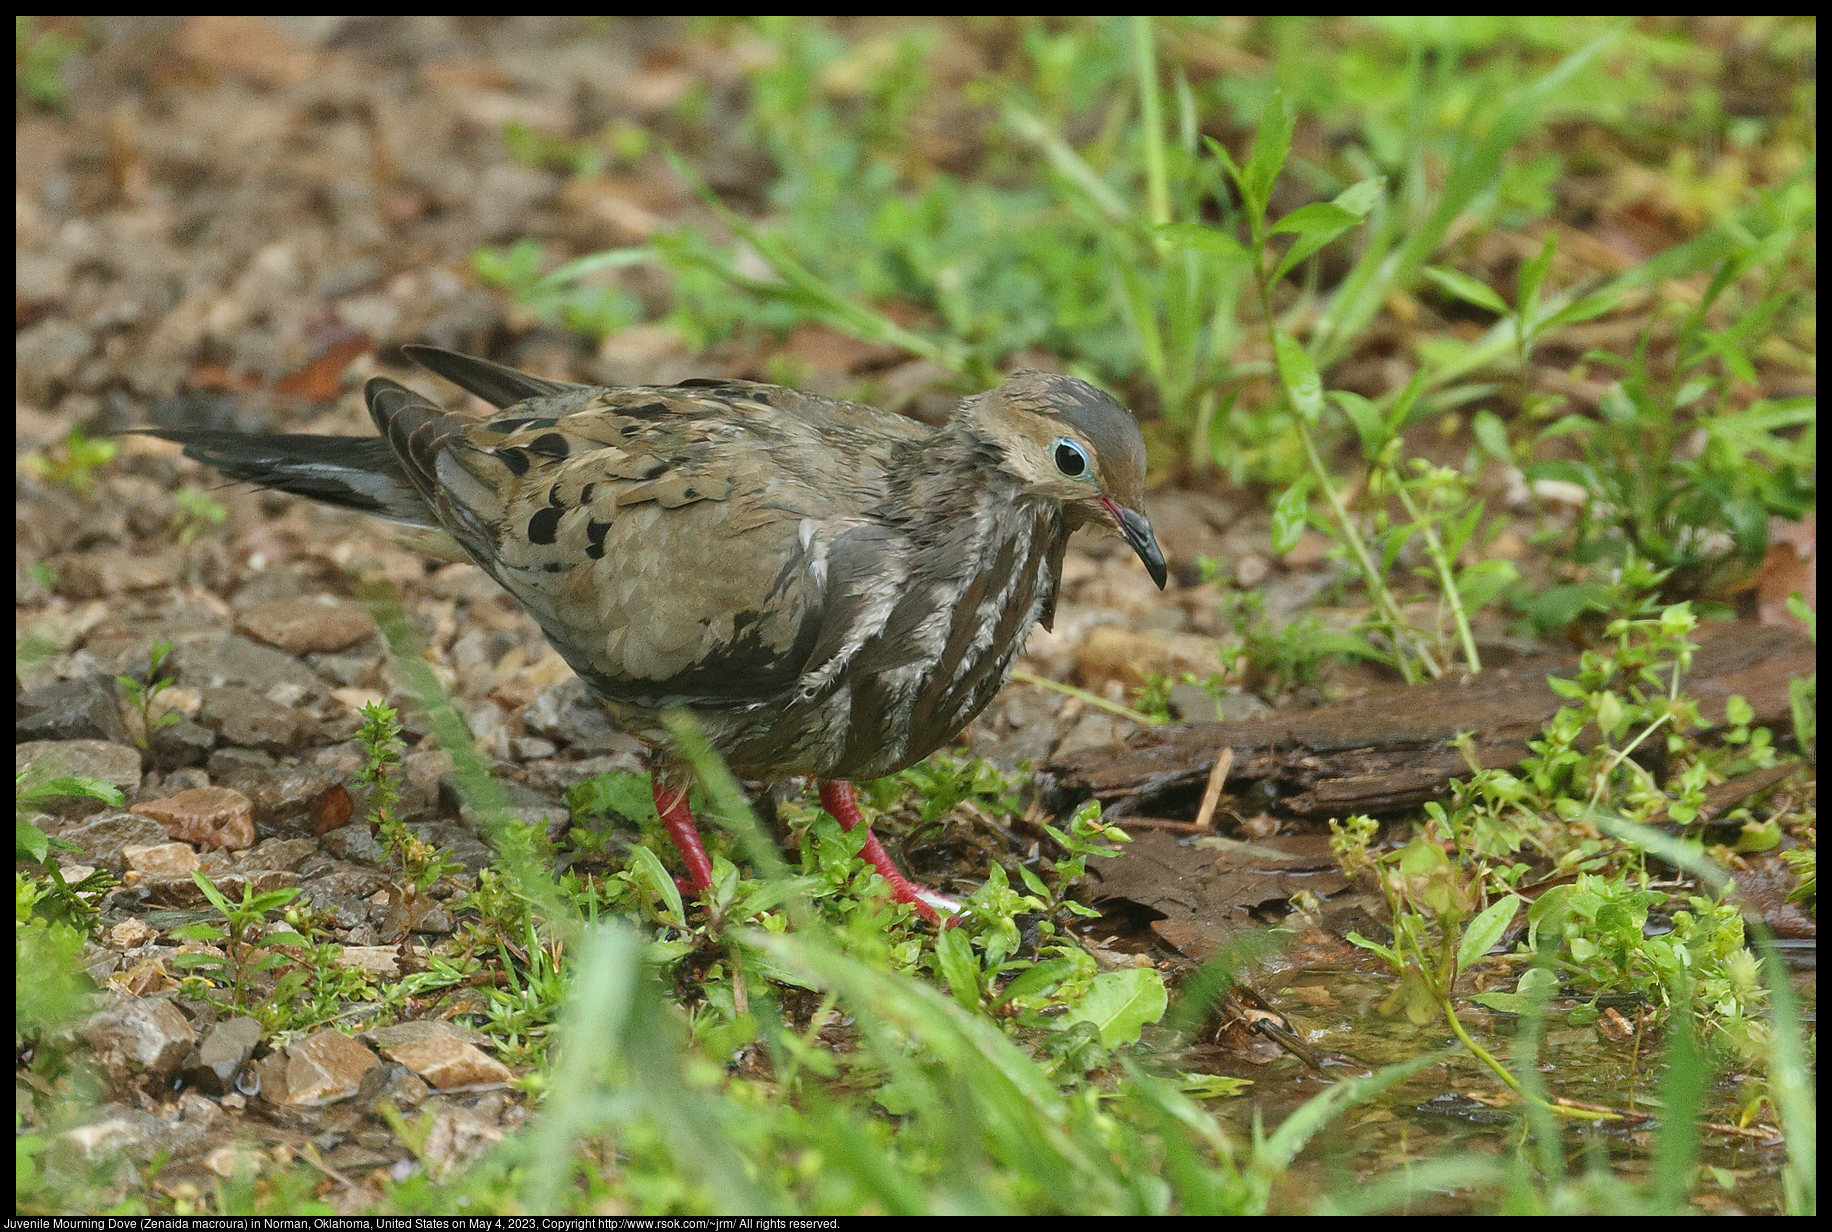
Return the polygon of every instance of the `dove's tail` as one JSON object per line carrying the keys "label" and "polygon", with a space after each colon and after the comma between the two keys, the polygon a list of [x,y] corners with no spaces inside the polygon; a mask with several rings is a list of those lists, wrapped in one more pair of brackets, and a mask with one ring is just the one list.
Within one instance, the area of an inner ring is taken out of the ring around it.
{"label": "dove's tail", "polygon": [[224,430],[148,428],[137,431],[182,444],[186,455],[238,479],[260,486],[367,513],[410,526],[438,529],[440,524],[384,439],[298,434],[250,434]]}
{"label": "dove's tail", "polygon": [[[186,455],[238,479],[260,486],[371,514],[410,526],[438,529],[442,526],[423,493],[438,490],[433,468],[441,443],[471,424],[466,418],[448,413],[420,395],[384,377],[370,380],[364,393],[381,437],[370,438],[285,434],[247,434],[224,430],[147,428],[135,430],[182,444]],[[410,345],[402,348],[415,362],[501,408],[529,399],[589,391],[590,387],[543,379],[479,358],[428,346]]]}

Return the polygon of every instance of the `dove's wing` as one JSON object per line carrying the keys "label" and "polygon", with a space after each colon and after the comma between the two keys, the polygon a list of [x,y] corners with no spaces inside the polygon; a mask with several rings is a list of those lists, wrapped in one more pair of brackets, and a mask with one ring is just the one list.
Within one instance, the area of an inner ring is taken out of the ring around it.
{"label": "dove's wing", "polygon": [[881,499],[890,451],[931,431],[907,419],[774,386],[734,381],[617,389],[570,388],[523,400],[486,423],[451,414],[395,383],[378,377],[368,388],[370,408],[409,480],[464,549],[530,611],[574,669],[607,699],[651,708],[665,704],[744,705],[778,695],[798,679],[820,639],[829,589],[827,549]]}

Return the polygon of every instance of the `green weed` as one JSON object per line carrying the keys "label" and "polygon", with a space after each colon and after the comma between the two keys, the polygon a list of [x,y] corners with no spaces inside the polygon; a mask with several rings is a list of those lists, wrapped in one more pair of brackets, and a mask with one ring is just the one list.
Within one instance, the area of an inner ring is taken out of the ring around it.
{"label": "green weed", "polygon": [[[248,998],[255,978],[295,961],[274,946],[305,947],[311,943],[288,927],[268,928],[267,916],[288,906],[301,892],[295,887],[257,893],[251,883],[244,883],[240,901],[231,900],[199,871],[193,871],[192,879],[221,918],[220,922],[202,922],[173,929],[169,935],[177,939],[204,942],[219,952],[195,951],[173,955],[173,965],[198,971],[198,976],[187,981],[195,994],[238,1012],[251,1007]],[[262,998],[255,1009],[264,1015],[270,1012],[268,999]],[[227,999],[216,998],[215,988],[227,988]]]}
{"label": "green weed", "polygon": [[173,644],[156,638],[149,654],[148,664],[143,680],[135,675],[123,674],[115,678],[138,717],[138,731],[133,733],[136,745],[143,750],[148,748],[159,731],[182,720],[183,715],[175,710],[165,710],[157,715],[153,715],[153,707],[157,698],[174,683],[173,677],[162,673],[166,660],[175,648]]}

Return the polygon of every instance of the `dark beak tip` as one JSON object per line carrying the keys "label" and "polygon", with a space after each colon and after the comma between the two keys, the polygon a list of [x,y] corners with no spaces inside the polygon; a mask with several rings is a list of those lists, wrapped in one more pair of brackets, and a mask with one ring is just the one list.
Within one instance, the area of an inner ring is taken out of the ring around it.
{"label": "dark beak tip", "polygon": [[1116,504],[1112,507],[1123,536],[1144,564],[1150,576],[1160,590],[1165,589],[1168,579],[1166,562],[1147,518],[1136,511]]}

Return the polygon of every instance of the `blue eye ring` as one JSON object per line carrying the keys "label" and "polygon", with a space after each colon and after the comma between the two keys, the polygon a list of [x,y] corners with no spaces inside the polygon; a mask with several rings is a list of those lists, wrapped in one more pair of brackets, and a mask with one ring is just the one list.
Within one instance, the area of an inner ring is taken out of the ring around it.
{"label": "blue eye ring", "polygon": [[1079,442],[1066,436],[1056,438],[1052,445],[1052,457],[1059,471],[1067,477],[1079,479],[1090,478],[1092,473],[1091,461],[1086,450]]}

